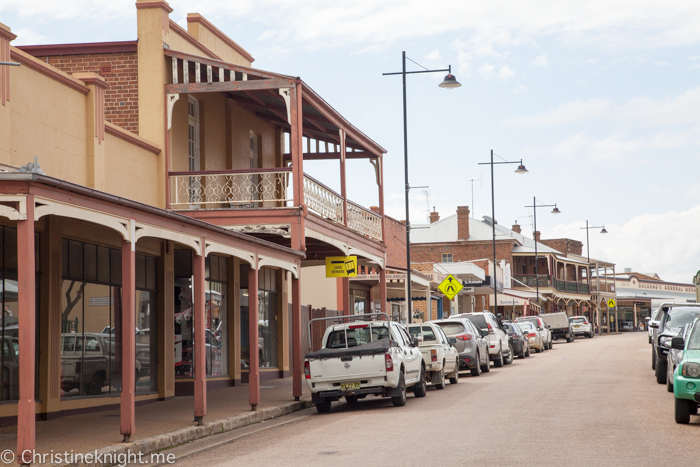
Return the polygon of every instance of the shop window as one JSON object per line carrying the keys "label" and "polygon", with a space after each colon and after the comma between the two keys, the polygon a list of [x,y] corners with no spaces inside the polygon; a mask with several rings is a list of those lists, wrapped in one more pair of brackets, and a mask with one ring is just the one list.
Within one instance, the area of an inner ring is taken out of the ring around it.
{"label": "shop window", "polygon": [[442,255],[441,262],[444,263],[449,263],[453,262],[453,254],[449,253],[443,253]]}
{"label": "shop window", "polygon": [[353,312],[353,314],[365,314],[370,312],[368,308],[368,299],[369,295],[368,291],[360,289],[350,289],[350,308]]}
{"label": "shop window", "polygon": [[[120,250],[72,240],[63,239],[63,252],[62,314],[61,319],[62,338],[60,343],[62,367],[61,386],[61,398],[113,394],[119,394],[121,390],[121,346],[122,338],[121,315],[121,254]],[[148,278],[153,278],[151,283],[156,285],[156,259],[136,254],[136,275],[137,279],[135,303],[136,345],[135,366],[136,370],[136,393],[157,391],[157,291],[155,287],[148,289]]]}
{"label": "shop window", "polygon": [[[258,344],[257,348],[260,368],[278,368],[278,293],[277,274],[276,270],[263,267],[258,274]],[[241,358],[241,369],[249,369],[249,357],[250,347],[248,328],[249,291],[241,287],[241,341],[242,345]],[[241,276],[246,278],[249,269],[247,265],[241,265]]]}

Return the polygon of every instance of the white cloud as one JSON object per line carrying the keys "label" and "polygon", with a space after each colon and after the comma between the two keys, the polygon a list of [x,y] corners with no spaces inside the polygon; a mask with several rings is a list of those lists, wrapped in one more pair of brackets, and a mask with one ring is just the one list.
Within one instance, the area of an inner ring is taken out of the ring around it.
{"label": "white cloud", "polygon": [[535,58],[530,64],[530,66],[534,67],[547,68],[549,67],[549,61],[547,56],[545,52]]}
{"label": "white cloud", "polygon": [[492,65],[487,63],[483,65],[478,69],[478,71],[484,79],[489,79],[493,78],[495,71],[495,67]]}
{"label": "white cloud", "polygon": [[[616,263],[618,272],[627,266],[638,272],[656,272],[663,280],[690,283],[700,263],[700,243],[691,241],[689,235],[700,230],[700,205],[684,211],[670,211],[659,214],[639,214],[620,224],[605,223],[608,235],[598,235],[591,230],[590,235],[591,257]],[[551,232],[543,232],[543,238],[554,238],[567,237],[577,239],[585,243],[585,232],[578,228],[586,224],[584,219],[574,223],[556,226]]]}
{"label": "white cloud", "polygon": [[498,77],[503,80],[506,80],[510,78],[515,74],[513,70],[511,70],[509,66],[505,65],[499,69],[498,73]]}
{"label": "white cloud", "polygon": [[522,84],[518,84],[511,92],[517,94],[527,91],[529,89],[526,85]]}

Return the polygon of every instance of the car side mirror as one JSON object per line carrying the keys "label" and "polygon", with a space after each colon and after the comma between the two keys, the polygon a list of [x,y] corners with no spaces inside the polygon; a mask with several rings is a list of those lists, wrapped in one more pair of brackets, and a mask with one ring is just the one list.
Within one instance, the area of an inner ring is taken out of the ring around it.
{"label": "car side mirror", "polygon": [[649,317],[645,317],[645,321],[649,321],[652,319]]}
{"label": "car side mirror", "polygon": [[541,331],[545,329],[542,327],[537,328],[538,331]]}
{"label": "car side mirror", "polygon": [[551,329],[551,325],[547,325],[547,329]]}
{"label": "car side mirror", "polygon": [[413,347],[418,347],[420,344],[422,340],[419,338],[417,337],[413,339]]}
{"label": "car side mirror", "polygon": [[684,339],[681,337],[673,337],[671,341],[671,348],[674,349],[679,350],[683,350],[684,348]]}
{"label": "car side mirror", "polygon": [[659,326],[658,323],[649,323],[649,327],[653,328],[658,329]]}
{"label": "car side mirror", "polygon": [[488,335],[489,334],[487,329],[481,329],[481,336],[483,337],[487,337]]}
{"label": "car side mirror", "polygon": [[448,341],[449,344],[452,345],[456,344],[457,339],[455,338],[449,338]]}

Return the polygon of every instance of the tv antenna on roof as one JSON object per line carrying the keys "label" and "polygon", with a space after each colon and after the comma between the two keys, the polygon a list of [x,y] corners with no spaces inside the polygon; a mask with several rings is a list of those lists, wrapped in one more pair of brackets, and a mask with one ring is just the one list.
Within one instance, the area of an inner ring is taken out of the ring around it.
{"label": "tv antenna on roof", "polygon": [[429,223],[430,219],[430,192],[429,188],[422,190],[423,195],[425,196],[428,208],[426,212],[427,212],[426,219]]}

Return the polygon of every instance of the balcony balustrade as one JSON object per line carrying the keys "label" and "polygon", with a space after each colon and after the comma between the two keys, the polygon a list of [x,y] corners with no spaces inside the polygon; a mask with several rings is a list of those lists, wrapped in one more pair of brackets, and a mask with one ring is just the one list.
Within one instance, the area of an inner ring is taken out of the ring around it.
{"label": "balcony balustrade", "polygon": [[[293,206],[292,168],[268,169],[183,172],[170,172],[171,199],[170,206],[174,210],[249,209],[266,209]],[[344,208],[344,200],[341,195],[313,178],[305,174],[303,184],[304,200],[309,210],[334,222],[345,225]],[[348,200],[347,205],[347,226],[357,232],[377,240],[382,240],[382,216]]]}
{"label": "balcony balustrade", "polygon": [[[533,275],[527,274],[525,275],[512,275],[513,279],[522,283],[529,287],[552,287],[551,276],[547,275]],[[515,288],[519,286],[516,282]]]}
{"label": "balcony balustrade", "polygon": [[555,287],[558,291],[562,292],[578,294],[589,294],[589,287],[587,283],[583,283],[567,281],[560,280],[556,279],[555,282]]}

